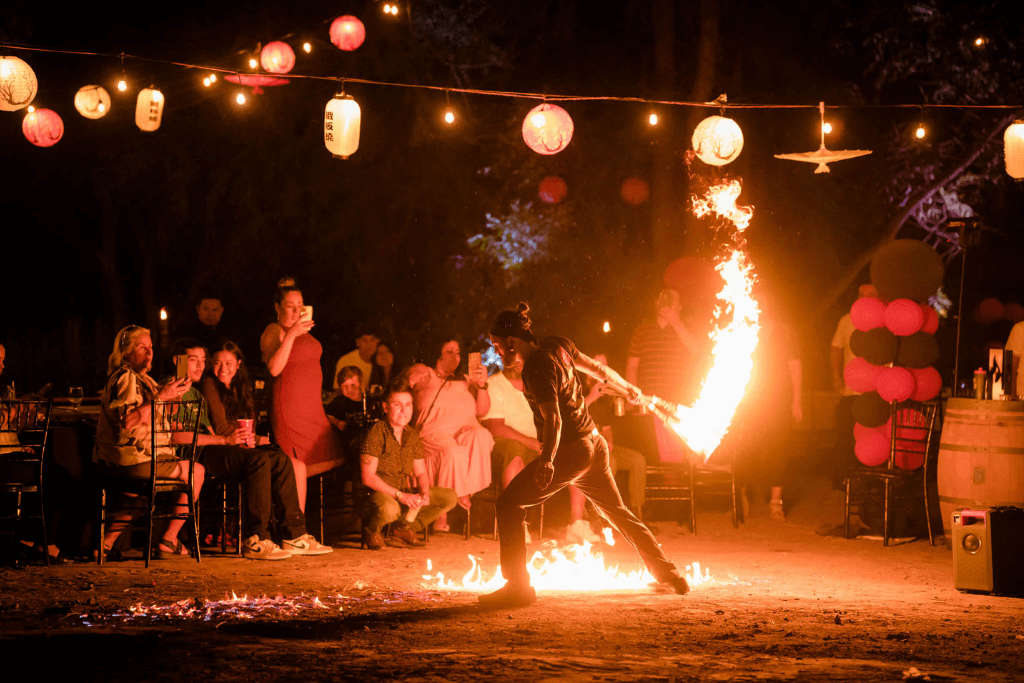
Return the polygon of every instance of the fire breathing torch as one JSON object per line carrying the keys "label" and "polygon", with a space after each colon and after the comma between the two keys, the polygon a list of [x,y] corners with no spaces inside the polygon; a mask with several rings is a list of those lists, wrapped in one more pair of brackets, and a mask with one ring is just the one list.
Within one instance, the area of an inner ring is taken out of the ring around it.
{"label": "fire breathing torch", "polygon": [[646,395],[636,386],[628,382],[616,372],[607,366],[595,361],[598,378],[606,388],[606,392],[626,399],[635,404],[644,406],[670,428],[680,422],[677,412],[679,408],[678,404],[665,400],[653,395]]}

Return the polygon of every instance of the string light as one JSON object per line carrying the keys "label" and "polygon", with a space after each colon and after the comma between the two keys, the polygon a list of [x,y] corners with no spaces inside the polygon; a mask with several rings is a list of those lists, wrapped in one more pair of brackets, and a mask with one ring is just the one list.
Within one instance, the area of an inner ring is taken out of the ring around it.
{"label": "string light", "polygon": [[217,80],[217,76],[215,73],[211,73],[209,77],[209,79],[211,83],[215,83]]}
{"label": "string light", "polygon": [[244,93],[238,92],[235,99],[238,105],[242,105],[246,104],[246,97]]}
{"label": "string light", "polygon": [[305,42],[302,47],[303,50],[307,53],[311,53],[312,47],[312,46],[309,42]]}
{"label": "string light", "polygon": [[825,121],[822,125],[822,130],[824,134],[831,134],[833,129],[831,123]]}
{"label": "string light", "polygon": [[118,91],[122,92],[122,93],[127,91],[128,87],[127,81],[123,78],[118,81],[117,86]]}
{"label": "string light", "polygon": [[455,120],[455,114],[451,109],[447,109],[444,115],[444,119],[447,124],[452,124]]}
{"label": "string light", "polygon": [[31,105],[30,104],[27,108],[28,113],[32,114],[35,110],[35,107]]}
{"label": "string light", "polygon": [[987,38],[983,36],[978,36],[974,42],[975,46],[980,47],[984,46],[988,42]]}
{"label": "string light", "polygon": [[393,16],[398,16],[398,8],[397,4],[387,3],[383,5],[383,10],[385,14],[389,14]]}
{"label": "string light", "polygon": [[923,139],[926,135],[926,131],[923,124],[919,124],[919,125],[915,132],[915,136],[919,139]]}
{"label": "string light", "polygon": [[249,67],[253,69],[257,67],[258,63],[256,59],[252,57],[249,61]]}
{"label": "string light", "polygon": [[210,78],[208,77],[203,78],[203,83],[204,87],[210,87],[211,83]]}
{"label": "string light", "polygon": [[611,328],[610,327],[610,323],[607,321],[603,323],[603,332],[605,333],[609,333]]}
{"label": "string light", "polygon": [[654,126],[658,125],[659,119],[658,114],[652,111],[649,115],[648,120],[649,125]]}

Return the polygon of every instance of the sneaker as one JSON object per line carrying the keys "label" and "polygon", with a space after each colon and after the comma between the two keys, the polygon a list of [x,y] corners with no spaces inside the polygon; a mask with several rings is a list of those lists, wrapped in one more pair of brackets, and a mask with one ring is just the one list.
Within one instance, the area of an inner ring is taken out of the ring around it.
{"label": "sneaker", "polygon": [[773,521],[785,522],[786,518],[783,508],[783,501],[769,502],[769,509],[770,519]]}
{"label": "sneaker", "polygon": [[672,577],[662,585],[673,590],[676,594],[683,595],[690,591],[690,586],[684,577],[676,575]]}
{"label": "sneaker", "polygon": [[503,587],[492,593],[479,596],[479,603],[481,607],[490,608],[508,608],[523,607],[536,602],[536,594],[534,588],[528,584],[524,586],[516,586],[507,582]]}
{"label": "sneaker", "polygon": [[566,531],[565,542],[569,544],[583,544],[584,542],[597,543],[602,539],[590,528],[589,522],[581,519],[573,522],[568,526]]}
{"label": "sneaker", "polygon": [[282,547],[285,551],[294,555],[323,555],[331,553],[335,550],[332,547],[321,544],[311,535],[307,533],[295,539],[282,541]]}
{"label": "sneaker", "polygon": [[291,557],[291,553],[283,550],[270,539],[265,539],[261,540],[257,535],[253,535],[243,543],[243,548],[242,552],[243,556],[249,559],[260,560],[284,560]]}

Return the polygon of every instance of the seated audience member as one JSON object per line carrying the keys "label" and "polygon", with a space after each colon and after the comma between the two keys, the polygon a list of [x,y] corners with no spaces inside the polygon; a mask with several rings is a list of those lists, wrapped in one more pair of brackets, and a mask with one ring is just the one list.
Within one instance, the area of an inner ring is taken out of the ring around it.
{"label": "seated audience member", "polygon": [[356,329],[356,340],[357,348],[341,357],[335,365],[335,378],[334,389],[338,389],[337,375],[341,368],[347,366],[358,366],[362,372],[362,390],[367,390],[372,369],[372,365],[380,340],[380,335],[376,328],[362,323]]}
{"label": "seated audience member", "polygon": [[337,377],[338,393],[325,410],[329,421],[337,428],[342,431],[346,431],[350,423],[355,425],[364,421],[364,395],[362,387],[362,371],[356,366],[346,366],[340,369]]}
{"label": "seated audience member", "polygon": [[[151,428],[153,421],[151,401],[154,397],[159,401],[178,401],[192,387],[188,377],[159,386],[149,375],[152,366],[153,348],[149,329],[129,325],[118,332],[108,363],[109,376],[101,397],[101,410],[93,458],[109,475],[127,478],[146,478],[150,476],[153,458]],[[156,558],[189,554],[177,538],[185,520],[175,519],[169,521],[157,548]],[[157,477],[188,479],[190,462],[182,460],[168,460],[157,463]],[[101,542],[108,554],[131,516],[131,512],[118,512]],[[176,456],[170,433],[158,434],[157,455],[162,458]],[[194,475],[194,495],[198,497],[204,475],[204,467],[196,463]],[[186,495],[179,496],[176,513],[184,515],[188,511]]]}
{"label": "seated audience member", "polygon": [[[471,379],[455,377],[455,373],[461,361],[459,342],[449,336],[435,351],[434,368],[418,363],[407,371],[408,382],[412,388],[416,413],[416,425],[423,443],[427,470],[432,484],[455,490],[460,506],[469,510],[472,494],[487,488],[491,482],[491,453],[494,443],[491,433],[478,422],[478,416],[486,415],[490,407],[486,367],[479,366]],[[446,518],[443,514],[434,527],[438,530],[447,530]]]}
{"label": "seated audience member", "polygon": [[[384,525],[397,522],[392,531],[392,537],[405,547],[418,545],[416,534],[456,505],[456,493],[449,488],[431,487],[424,462],[422,444],[415,428],[408,426],[413,414],[413,399],[410,388],[403,382],[395,381],[385,399],[386,419],[375,423],[368,432],[362,447],[360,466],[363,484],[370,489],[362,512],[364,544],[371,550],[382,550],[386,544],[380,532]],[[411,492],[409,484],[410,474],[416,479],[418,492]]]}
{"label": "seated audience member", "polygon": [[494,447],[492,453],[492,461],[501,468],[502,487],[507,487],[508,483],[530,462],[541,453],[541,445],[538,439],[532,411],[523,392],[522,371],[522,359],[517,355],[515,364],[490,377],[487,382],[490,399],[490,411],[481,419],[482,425],[494,436]]}
{"label": "seated audience member", "polygon": [[379,343],[372,362],[372,369],[367,384],[371,396],[381,396],[397,374],[395,367],[395,346],[390,340],[384,340]]}
{"label": "seated audience member", "polygon": [[[202,377],[206,363],[205,350],[186,341],[179,344],[178,354],[187,353],[189,378],[193,383],[201,380],[199,385],[210,409],[201,415],[202,431],[198,437],[199,459],[209,475],[230,483],[245,482],[244,512],[242,520],[242,553],[246,558],[261,560],[280,560],[295,555],[320,555],[332,552],[333,548],[322,545],[306,532],[304,515],[299,506],[294,471],[290,459],[278,449],[269,446],[267,437],[256,435],[249,428],[238,425],[238,420],[252,420],[254,415],[253,395],[240,350],[233,342],[225,342],[213,353],[212,376]],[[285,536],[280,548],[271,538],[269,527],[274,507]]]}

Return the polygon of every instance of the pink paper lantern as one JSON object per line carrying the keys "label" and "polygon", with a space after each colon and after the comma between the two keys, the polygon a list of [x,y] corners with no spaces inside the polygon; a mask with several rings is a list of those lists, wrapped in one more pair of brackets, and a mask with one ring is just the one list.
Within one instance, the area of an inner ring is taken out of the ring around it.
{"label": "pink paper lantern", "polygon": [[927,334],[934,334],[938,330],[939,322],[939,318],[938,314],[933,307],[926,303],[920,305],[924,314],[924,320],[921,330]]}
{"label": "pink paper lantern", "polygon": [[338,48],[344,51],[353,51],[360,47],[365,39],[365,28],[362,22],[354,16],[344,15],[335,19],[332,23],[329,30],[331,42]]}
{"label": "pink paper lantern", "polygon": [[522,132],[525,143],[537,153],[545,155],[555,154],[563,150],[570,143],[574,130],[573,122],[567,111],[556,105],[543,103],[530,110],[525,117],[522,128]]}
{"label": "pink paper lantern", "polygon": [[919,304],[909,299],[897,299],[888,304],[885,310],[884,319],[886,327],[897,336],[909,336],[920,331],[924,323],[924,312]]}
{"label": "pink paper lantern", "polygon": [[908,400],[914,394],[915,386],[914,376],[907,368],[897,367],[889,367],[882,370],[879,374],[877,380],[877,390],[880,396],[887,402],[900,402]]}
{"label": "pink paper lantern", "polygon": [[290,72],[295,64],[295,54],[291,47],[286,43],[279,41],[272,41],[263,48],[260,54],[260,63],[263,69],[270,73],[277,73],[282,74]]}
{"label": "pink paper lantern", "polygon": [[885,325],[885,317],[886,306],[880,299],[873,297],[861,297],[852,305],[850,313],[852,322],[856,328],[865,332]]}
{"label": "pink paper lantern", "polygon": [[844,379],[846,386],[856,393],[865,393],[876,390],[878,377],[883,368],[869,363],[865,358],[855,357],[844,367]]}
{"label": "pink paper lantern", "polygon": [[633,206],[637,206],[644,203],[648,199],[650,190],[647,182],[638,178],[632,177],[624,180],[620,188],[620,194],[624,201]]}
{"label": "pink paper lantern", "polygon": [[540,182],[538,194],[542,201],[549,204],[557,204],[564,200],[568,192],[568,188],[566,182],[561,178],[557,176],[550,176],[545,178]]}
{"label": "pink paper lantern", "polygon": [[920,369],[910,369],[915,381],[915,390],[911,397],[912,400],[921,402],[928,401],[936,397],[942,389],[942,379],[940,374],[933,366]]}
{"label": "pink paper lantern", "polygon": [[39,147],[49,147],[61,140],[64,132],[64,126],[61,118],[56,112],[42,107],[26,115],[22,124],[23,133],[30,143]]}
{"label": "pink paper lantern", "polygon": [[888,460],[890,453],[890,443],[884,432],[884,428],[862,428],[855,444],[855,455],[862,464],[872,467],[883,464]]}

